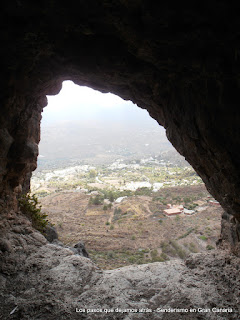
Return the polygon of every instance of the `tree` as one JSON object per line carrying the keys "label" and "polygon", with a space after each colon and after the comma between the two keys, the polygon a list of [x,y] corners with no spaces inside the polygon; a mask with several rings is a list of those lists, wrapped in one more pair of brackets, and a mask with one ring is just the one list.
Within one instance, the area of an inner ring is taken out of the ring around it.
{"label": "tree", "polygon": [[89,178],[94,178],[98,175],[97,174],[96,170],[92,169],[89,171]]}

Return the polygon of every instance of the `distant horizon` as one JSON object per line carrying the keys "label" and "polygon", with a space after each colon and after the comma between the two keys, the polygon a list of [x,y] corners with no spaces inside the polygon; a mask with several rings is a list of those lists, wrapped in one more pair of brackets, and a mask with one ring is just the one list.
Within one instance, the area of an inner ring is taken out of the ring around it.
{"label": "distant horizon", "polygon": [[156,128],[163,128],[152,118],[150,116],[147,110],[141,108],[129,101],[124,100],[118,96],[111,93],[102,93],[88,87],[79,86],[70,81],[64,81],[62,85],[62,89],[58,95],[52,96],[47,96],[48,104],[43,111],[41,124],[43,128],[45,127],[68,122],[97,123],[110,124],[112,125],[121,123],[121,126],[126,126]]}
{"label": "distant horizon", "polygon": [[52,96],[48,96],[48,106],[43,110],[42,121],[41,140],[39,146],[39,152],[41,160],[45,162],[55,160],[65,164],[72,161],[80,161],[85,160],[89,162],[102,163],[110,162],[117,158],[130,159],[140,159],[144,157],[159,155],[161,152],[173,150],[173,147],[166,137],[165,129],[158,124],[155,120],[151,118],[146,110],[140,108],[130,101],[126,101],[117,96],[110,93],[104,93],[85,87],[76,86],[72,81],[64,81],[62,89],[58,95]]}

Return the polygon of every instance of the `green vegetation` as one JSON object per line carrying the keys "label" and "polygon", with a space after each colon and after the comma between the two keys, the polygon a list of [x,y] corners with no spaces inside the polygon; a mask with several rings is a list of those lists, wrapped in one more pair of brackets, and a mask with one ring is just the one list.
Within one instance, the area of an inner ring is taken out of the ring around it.
{"label": "green vegetation", "polygon": [[151,258],[151,262],[163,262],[169,260],[168,256],[164,253],[161,253],[161,254],[159,257],[157,249],[155,249],[150,252]]}
{"label": "green vegetation", "polygon": [[89,205],[98,205],[103,204],[103,198],[99,195],[97,195],[94,197],[91,196],[89,200]]}
{"label": "green vegetation", "polygon": [[151,196],[152,192],[152,189],[145,187],[141,187],[143,188],[138,188],[135,192],[134,194],[136,195],[140,195]]}
{"label": "green vegetation", "polygon": [[124,265],[137,264],[142,264],[156,262],[163,262],[169,260],[169,258],[166,254],[162,253],[159,256],[156,249],[150,251],[147,249],[138,249],[137,251],[129,250],[115,250],[103,251],[89,250],[90,256],[93,261],[102,268],[107,269],[116,268]]}
{"label": "green vegetation", "polygon": [[182,259],[184,259],[186,256],[187,255],[185,250],[175,241],[174,240],[170,240],[169,242],[175,250],[177,255]]}
{"label": "green vegetation", "polygon": [[207,250],[211,250],[215,248],[214,247],[210,245],[207,245],[206,248]]}
{"label": "green vegetation", "polygon": [[88,172],[90,173],[88,174],[90,179],[95,178],[96,178],[97,174],[96,170],[92,169]]}
{"label": "green vegetation", "polygon": [[186,237],[194,231],[195,231],[195,228],[190,228],[186,231],[187,232],[182,235],[178,237],[178,239],[182,239]]}
{"label": "green vegetation", "polygon": [[[164,187],[173,186],[197,184],[203,183],[200,178],[191,167],[162,166],[161,164],[156,164],[146,163],[135,169],[129,168],[111,168],[111,166],[98,165],[94,168],[90,168],[87,172],[77,168],[76,174],[69,176],[66,182],[65,176],[60,175],[56,175],[46,180],[45,176],[48,172],[37,173],[37,177],[32,178],[35,180],[38,186],[33,192],[39,192],[40,196],[44,196],[48,193],[57,192],[62,192],[68,190],[75,189],[79,187],[86,189],[90,192],[93,191],[98,191],[103,195],[104,199],[108,199],[112,202],[119,197],[135,195],[143,195],[152,196],[152,189],[144,187],[143,188],[139,188],[135,191],[125,190],[119,190],[119,188],[130,182],[141,181],[148,181],[152,184],[157,182],[163,183]],[[97,182],[96,180],[97,176],[102,182],[102,189],[92,185]],[[173,198],[174,204],[183,200],[180,196],[177,195]],[[186,203],[192,204],[195,199],[192,199],[188,197],[185,197]],[[110,180],[117,181],[117,184],[111,184]],[[164,205],[166,199],[162,199]],[[41,191],[41,187],[46,190]],[[126,164],[131,164],[131,160],[130,162]]]}
{"label": "green vegetation", "polygon": [[171,240],[167,242],[162,242],[160,246],[162,250],[162,252],[166,254],[167,255],[175,257],[177,256],[183,259],[185,258],[187,254],[185,250],[174,240]]}
{"label": "green vegetation", "polygon": [[197,253],[198,251],[198,250],[195,244],[191,242],[192,243],[184,243],[184,246],[192,253]]}
{"label": "green vegetation", "polygon": [[199,205],[195,203],[189,203],[191,204],[187,204],[186,203],[185,208],[189,210],[193,210]]}
{"label": "green vegetation", "polygon": [[[213,223],[213,217],[207,212],[200,212],[193,216],[183,216],[167,217],[163,214],[166,204],[181,205],[189,209],[195,208],[200,201],[207,202],[205,190],[202,186],[189,187],[189,185],[201,183],[191,168],[164,167],[147,164],[143,166],[140,162],[140,166],[134,172],[131,168],[125,167],[113,169],[109,166],[98,166],[93,169],[89,168],[82,172],[76,170],[76,174],[69,175],[69,179],[56,173],[50,181],[46,178],[46,186],[42,184],[38,191],[43,197],[45,193],[51,194],[51,206],[61,206],[61,214],[57,216],[55,210],[49,210],[49,215],[53,213],[55,221],[64,243],[73,242],[79,234],[83,234],[91,249],[102,248],[107,251],[92,251],[92,257],[102,268],[114,268],[134,263],[145,263],[166,261],[173,258],[185,258],[187,254],[207,250],[212,250],[216,236],[216,229]],[[138,182],[143,181],[164,183],[159,191],[155,192],[150,188],[139,188],[135,191],[124,190],[127,184],[135,181]],[[73,226],[62,216],[66,213],[71,221],[71,217],[78,218],[78,222]],[[207,242],[200,245],[195,241],[193,235]],[[120,203],[113,203],[118,197],[128,197]],[[159,235],[165,239],[160,246],[156,240]],[[148,252],[143,249],[136,251],[136,246],[149,247]],[[42,203],[48,208],[47,198],[42,199]],[[72,207],[69,207],[67,197],[72,199]],[[64,191],[76,188],[69,197],[69,193]],[[82,221],[87,226],[82,229]],[[201,189],[203,193],[199,196]],[[59,192],[63,194],[52,194]]]}
{"label": "green vegetation", "polygon": [[121,208],[115,208],[113,215],[113,222],[114,222],[120,219],[121,214],[122,216],[122,212]]}
{"label": "green vegetation", "polygon": [[207,241],[207,237],[203,235],[202,235],[198,237],[200,238],[200,239],[204,241]]}
{"label": "green vegetation", "polygon": [[48,223],[47,216],[47,215],[41,212],[41,206],[38,201],[38,199],[35,194],[31,195],[27,194],[22,196],[19,200],[19,205],[21,210],[32,222],[33,227],[38,230],[42,233],[44,234],[44,231]]}
{"label": "green vegetation", "polygon": [[50,194],[49,193],[49,192],[45,190],[38,190],[40,191],[36,191],[35,195],[36,193],[36,196],[40,197],[44,197]]}
{"label": "green vegetation", "polygon": [[193,253],[197,253],[198,251],[198,250],[195,245],[195,244],[191,242],[189,245],[189,250]]}

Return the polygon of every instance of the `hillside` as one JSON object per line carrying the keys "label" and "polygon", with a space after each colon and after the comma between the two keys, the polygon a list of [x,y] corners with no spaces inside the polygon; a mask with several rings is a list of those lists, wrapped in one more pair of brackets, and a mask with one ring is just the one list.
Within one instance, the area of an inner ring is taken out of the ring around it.
{"label": "hillside", "polygon": [[[179,258],[183,260],[190,252],[202,252],[214,249],[220,232],[220,224],[222,209],[218,206],[212,205],[209,201],[209,195],[203,185],[192,186],[165,188],[160,191],[146,195],[135,195],[124,198],[120,203],[114,201],[110,208],[102,203],[94,204],[89,200],[97,196],[94,192],[92,195],[81,192],[68,191],[56,194],[52,194],[41,199],[43,209],[48,215],[50,221],[54,223],[61,241],[66,244],[71,245],[80,241],[84,241],[91,258],[103,269],[109,269],[136,263],[138,264]],[[167,203],[182,204],[186,207],[190,208],[194,207],[194,214],[189,216],[184,214],[172,217],[168,217],[162,213]]]}
{"label": "hillside", "polygon": [[166,157],[176,162],[183,162],[184,158],[180,156],[167,139],[165,133],[164,129],[159,126],[155,127],[142,129],[138,127],[128,126],[122,124],[110,123],[107,121],[95,124],[95,127],[88,126],[82,122],[63,122],[43,127],[41,141],[39,148],[40,155],[38,159],[38,171],[44,169],[50,169],[79,164],[90,164],[94,165],[109,164],[120,158],[126,160],[134,160],[146,157]]}

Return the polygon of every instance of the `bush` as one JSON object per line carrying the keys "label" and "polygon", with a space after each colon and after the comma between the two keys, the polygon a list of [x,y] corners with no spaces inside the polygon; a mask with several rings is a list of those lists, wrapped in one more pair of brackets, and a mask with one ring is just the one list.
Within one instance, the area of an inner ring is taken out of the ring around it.
{"label": "bush", "polygon": [[121,208],[115,208],[113,215],[113,222],[114,222],[119,219],[122,213],[122,212]]}
{"label": "bush", "polygon": [[139,188],[135,191],[135,195],[143,195],[150,196],[152,193],[152,189],[151,189],[147,187],[141,187],[143,188]]}
{"label": "bush", "polygon": [[108,205],[104,205],[103,208],[104,211],[107,211],[108,209]]}
{"label": "bush", "polygon": [[112,251],[108,251],[107,254],[107,258],[113,259],[115,257],[115,253]]}
{"label": "bush", "polygon": [[207,237],[203,235],[198,237],[200,238],[200,239],[204,241],[207,241]]}
{"label": "bush", "polygon": [[109,225],[110,225],[110,222],[108,221],[104,224]]}
{"label": "bush", "polygon": [[121,208],[115,208],[114,213],[114,215],[120,215],[122,212]]}
{"label": "bush", "polygon": [[170,240],[170,243],[175,250],[178,256],[182,259],[184,259],[185,258],[187,254],[185,250],[179,245],[178,244],[176,241],[172,240]]}
{"label": "bush", "polygon": [[214,247],[210,245],[207,245],[206,248],[207,250],[211,250],[215,248]]}
{"label": "bush", "polygon": [[198,205],[199,204],[193,203],[191,204],[187,204],[186,203],[185,208],[189,210],[194,210]]}
{"label": "bush", "polygon": [[94,197],[90,197],[89,201],[89,205],[99,205],[103,203],[103,197],[99,196],[101,195],[97,195]]}
{"label": "bush", "polygon": [[162,250],[162,252],[168,255],[170,255],[174,256],[176,254],[175,250],[171,247],[169,243],[162,241],[164,242],[161,242],[160,246]]}
{"label": "bush", "polygon": [[93,169],[92,168],[89,172],[88,176],[90,177],[88,178],[95,178],[97,176],[97,172]]}
{"label": "bush", "polygon": [[150,254],[152,259],[156,258],[158,256],[158,252],[157,249],[155,249],[151,251]]}
{"label": "bush", "polygon": [[19,205],[21,210],[32,222],[33,227],[38,230],[42,233],[44,234],[45,229],[48,223],[47,216],[47,214],[41,212],[41,206],[38,201],[38,199],[35,194],[31,195],[27,194],[22,196],[19,200]]}
{"label": "bush", "polygon": [[164,253],[162,252],[160,256],[164,261],[165,261],[169,260],[168,256]]}
{"label": "bush", "polygon": [[192,201],[192,199],[188,197],[184,197],[183,200],[185,204],[186,204]]}
{"label": "bush", "polygon": [[151,262],[163,262],[170,259],[168,257],[165,253],[162,252],[160,256],[159,257],[157,249],[155,249],[150,252],[151,258],[152,259]]}
{"label": "bush", "polygon": [[197,253],[198,251],[198,250],[194,243],[191,242],[189,245],[189,250],[193,253]]}

